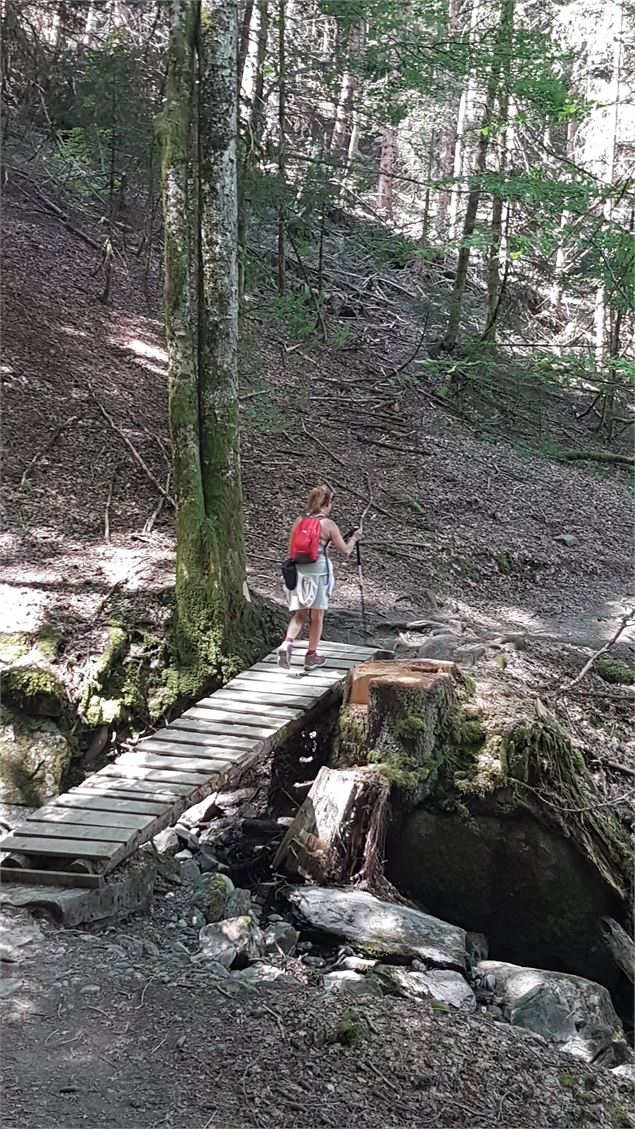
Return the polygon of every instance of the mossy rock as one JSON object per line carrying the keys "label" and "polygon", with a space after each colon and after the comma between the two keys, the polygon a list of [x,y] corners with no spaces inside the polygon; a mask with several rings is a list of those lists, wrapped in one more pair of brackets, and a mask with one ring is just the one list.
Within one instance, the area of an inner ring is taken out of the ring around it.
{"label": "mossy rock", "polygon": [[9,719],[7,711],[3,711],[2,724],[0,728],[0,792],[3,802],[38,807],[58,795],[63,790],[72,755],[70,743],[52,720],[35,721],[31,718],[16,714]]}
{"label": "mossy rock", "polygon": [[596,662],[594,666],[594,670],[601,679],[607,683],[611,684],[626,685],[631,685],[635,683],[635,671],[624,662],[619,660],[608,657],[600,657]]}
{"label": "mossy rock", "polygon": [[13,665],[33,653],[32,657],[36,666],[39,659],[49,662],[54,662],[58,651],[61,639],[60,633],[50,625],[44,625],[36,633],[16,632],[0,632],[0,665]]}
{"label": "mossy rock", "polygon": [[50,669],[32,665],[18,665],[4,669],[0,675],[0,688],[3,704],[24,714],[57,718],[64,714],[67,703],[65,691],[62,683]]}

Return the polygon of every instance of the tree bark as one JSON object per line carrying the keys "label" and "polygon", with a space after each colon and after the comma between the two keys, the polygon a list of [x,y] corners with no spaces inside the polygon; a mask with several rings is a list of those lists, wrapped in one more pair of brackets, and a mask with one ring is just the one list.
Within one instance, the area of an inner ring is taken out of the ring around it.
{"label": "tree bark", "polygon": [[499,25],[494,47],[494,53],[489,76],[484,109],[481,121],[473,176],[469,193],[453,290],[450,300],[448,323],[442,347],[447,352],[452,352],[456,346],[461,318],[462,308],[470,261],[471,241],[475,228],[482,190],[482,179],[487,167],[487,157],[494,110],[505,53],[510,51],[514,13],[514,0],[501,0]]}
{"label": "tree bark", "polygon": [[286,291],[285,208],[286,172],[285,133],[286,97],[286,0],[279,0],[278,49],[278,79],[279,83],[278,102],[278,188],[279,195],[277,237],[277,266],[278,292],[282,297]]}
{"label": "tree bark", "polygon": [[[462,189],[462,176],[466,161],[466,128],[470,117],[475,91],[475,86],[472,80],[471,73],[467,74],[461,95],[457,115],[452,172],[453,185],[450,193],[448,227],[448,233],[451,240],[457,237],[460,205]],[[468,38],[470,45],[474,42],[481,12],[481,0],[472,0],[470,11],[470,21]]]}
{"label": "tree bark", "polygon": [[[190,693],[214,676],[236,669],[241,662],[244,597],[243,523],[238,451],[236,217],[236,0],[203,0],[202,6],[187,0],[170,0],[170,36],[165,108],[156,121],[160,147],[165,230],[165,311],[168,352],[168,398],[176,507],[176,600],[174,631],[177,672],[175,695]],[[198,78],[198,122],[193,121],[194,90]],[[195,125],[200,149],[197,162],[193,161]],[[193,263],[192,246],[198,247],[198,263]]]}
{"label": "tree bark", "polygon": [[382,135],[379,173],[377,191],[377,210],[389,219],[393,217],[393,181],[395,142],[394,128],[386,124],[383,129]]}

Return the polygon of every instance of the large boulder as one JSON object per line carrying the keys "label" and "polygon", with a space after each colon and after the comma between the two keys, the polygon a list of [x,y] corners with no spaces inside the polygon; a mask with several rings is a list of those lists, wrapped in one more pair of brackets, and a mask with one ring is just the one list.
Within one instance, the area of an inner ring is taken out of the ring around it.
{"label": "large boulder", "polygon": [[496,994],[501,997],[512,1024],[528,1029],[558,1045],[560,1049],[590,1062],[604,1057],[614,1044],[623,1040],[622,1026],[613,1006],[608,990],[599,984],[575,975],[519,966],[496,961],[481,961],[476,970],[482,977],[493,975],[496,979]]}
{"label": "large boulder", "polygon": [[71,761],[72,753],[69,742],[54,722],[43,718],[38,720],[16,716],[10,718],[5,715],[4,724],[0,724],[0,801],[9,804],[22,804],[37,808],[58,795],[62,790],[65,777]]}
{"label": "large boulder", "polygon": [[312,929],[339,937],[372,956],[396,956],[410,960],[416,957],[430,967],[448,968],[465,971],[467,963],[465,930],[406,906],[386,902],[364,891],[346,888],[329,888],[305,886],[288,888],[286,895],[304,922]]}
{"label": "large boulder", "polygon": [[461,974],[455,971],[444,969],[433,969],[425,971],[413,970],[398,966],[380,964],[373,970],[373,976],[380,981],[386,994],[408,997],[433,999],[465,1012],[471,1013],[476,1011],[476,998],[470,986]]}

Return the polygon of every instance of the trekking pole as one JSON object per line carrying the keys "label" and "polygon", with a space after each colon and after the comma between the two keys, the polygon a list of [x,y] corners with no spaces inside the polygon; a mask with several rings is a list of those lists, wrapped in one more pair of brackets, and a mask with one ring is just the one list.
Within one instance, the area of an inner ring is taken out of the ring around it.
{"label": "trekking pole", "polygon": [[361,550],[359,540],[356,544],[357,570],[358,583],[360,592],[360,599],[362,623],[363,633],[366,638],[368,635],[368,631],[366,615],[364,588],[363,572],[362,567]]}

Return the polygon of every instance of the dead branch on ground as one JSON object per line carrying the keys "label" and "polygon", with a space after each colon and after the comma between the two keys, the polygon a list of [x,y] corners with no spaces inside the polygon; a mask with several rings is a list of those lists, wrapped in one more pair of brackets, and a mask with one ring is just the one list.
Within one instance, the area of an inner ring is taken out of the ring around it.
{"label": "dead branch on ground", "polygon": [[47,440],[37,451],[25,469],[20,480],[20,487],[24,486],[32,467],[38,462],[42,455],[52,447],[61,433],[67,428],[71,426],[79,420],[80,416],[73,416],[59,425],[54,430]]}
{"label": "dead branch on ground", "polygon": [[568,683],[561,686],[558,692],[557,697],[569,691],[579,683],[592,667],[600,656],[607,652],[615,643],[635,616],[635,607],[626,612],[622,617],[616,630],[611,638],[590,657],[576,677]]}
{"label": "dead branch on ground", "polygon": [[112,417],[107,411],[96,395],[91,385],[88,385],[89,391],[94,401],[111,428],[123,441],[135,460],[155,487],[167,502],[175,509],[175,501],[166,489],[159,481],[147,465],[145,461],[135,446],[125,433],[122,428],[117,425]]}

